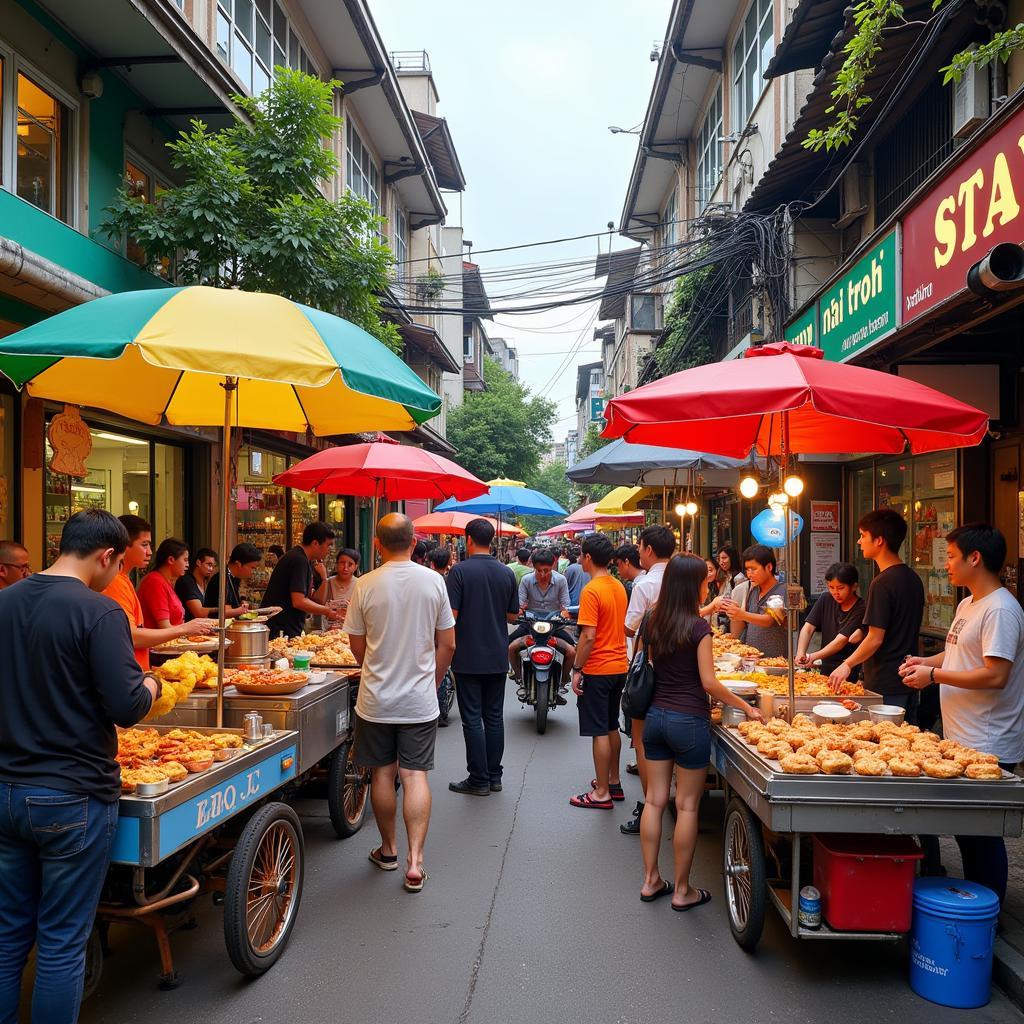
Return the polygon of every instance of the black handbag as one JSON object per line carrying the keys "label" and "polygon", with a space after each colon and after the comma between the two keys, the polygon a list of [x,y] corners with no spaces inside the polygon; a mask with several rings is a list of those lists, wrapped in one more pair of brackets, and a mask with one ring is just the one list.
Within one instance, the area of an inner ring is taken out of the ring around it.
{"label": "black handbag", "polygon": [[653,666],[648,658],[644,638],[644,634],[647,618],[646,613],[635,635],[636,645],[627,674],[621,702],[621,707],[627,719],[644,719],[653,699],[655,684],[655,678]]}

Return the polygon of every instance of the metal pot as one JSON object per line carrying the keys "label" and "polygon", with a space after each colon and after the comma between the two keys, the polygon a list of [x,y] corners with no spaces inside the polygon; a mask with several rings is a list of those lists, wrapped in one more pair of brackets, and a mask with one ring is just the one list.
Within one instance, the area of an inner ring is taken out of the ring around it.
{"label": "metal pot", "polygon": [[724,705],[722,709],[722,725],[726,727],[735,727],[747,720],[747,716],[742,710],[729,705]]}
{"label": "metal pot", "polygon": [[233,642],[227,652],[226,665],[240,665],[251,664],[254,660],[269,658],[269,630],[266,624],[249,620],[235,620],[226,630],[226,636]]}

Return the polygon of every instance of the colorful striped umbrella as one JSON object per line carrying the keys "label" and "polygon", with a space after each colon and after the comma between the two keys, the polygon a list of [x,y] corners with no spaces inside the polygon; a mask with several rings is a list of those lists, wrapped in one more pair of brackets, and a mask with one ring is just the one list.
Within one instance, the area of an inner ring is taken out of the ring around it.
{"label": "colorful striped umbrella", "polygon": [[329,435],[367,430],[410,430],[440,412],[441,400],[405,363],[364,330],[338,317],[275,295],[196,286],[117,293],[71,308],[0,341],[0,371],[34,397],[102,408],[144,423],[213,426],[224,424],[224,378],[238,380],[232,403],[232,425]]}

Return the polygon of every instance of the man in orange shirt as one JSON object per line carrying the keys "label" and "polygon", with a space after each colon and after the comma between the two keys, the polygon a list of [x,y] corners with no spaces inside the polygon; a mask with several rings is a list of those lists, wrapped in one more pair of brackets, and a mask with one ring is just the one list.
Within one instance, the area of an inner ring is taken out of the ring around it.
{"label": "man in orange shirt", "polygon": [[129,576],[130,571],[147,567],[152,559],[152,528],[148,522],[136,515],[123,515],[118,518],[128,531],[129,545],[125,552],[122,570],[103,592],[121,606],[128,618],[136,658],[141,668],[146,672],[150,667],[149,649],[183,636],[204,636],[213,632],[217,624],[214,619],[194,619],[177,626],[158,629],[143,629],[143,612],[138,596]]}
{"label": "man in orange shirt", "polygon": [[619,733],[619,705],[628,667],[624,623],[628,603],[624,586],[607,571],[613,554],[613,546],[606,536],[598,534],[588,537],[582,544],[581,566],[592,579],[582,590],[577,621],[581,631],[572,672],[572,686],[577,696],[581,736],[592,737],[595,776],[591,790],[571,798],[569,803],[576,807],[612,810],[613,803],[609,787],[610,778],[617,778],[621,748]]}

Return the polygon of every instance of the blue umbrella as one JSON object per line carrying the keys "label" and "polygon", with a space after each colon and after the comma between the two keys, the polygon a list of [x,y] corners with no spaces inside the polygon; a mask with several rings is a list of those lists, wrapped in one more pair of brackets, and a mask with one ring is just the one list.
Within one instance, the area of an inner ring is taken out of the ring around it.
{"label": "blue umbrella", "polygon": [[494,486],[489,489],[487,493],[471,499],[460,501],[449,499],[435,507],[435,511],[445,512],[452,511],[501,516],[507,514],[540,516],[545,517],[565,517],[568,512],[550,498],[542,493],[525,487]]}

